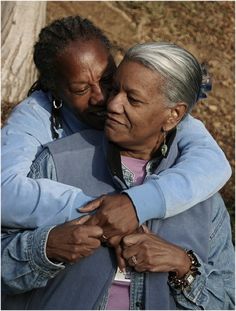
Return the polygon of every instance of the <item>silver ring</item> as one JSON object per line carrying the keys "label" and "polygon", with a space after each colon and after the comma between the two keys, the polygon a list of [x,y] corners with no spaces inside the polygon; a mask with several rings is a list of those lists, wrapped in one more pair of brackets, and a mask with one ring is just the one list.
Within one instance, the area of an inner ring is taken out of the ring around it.
{"label": "silver ring", "polygon": [[132,261],[135,266],[137,263],[137,259],[135,255],[134,254],[131,258]]}

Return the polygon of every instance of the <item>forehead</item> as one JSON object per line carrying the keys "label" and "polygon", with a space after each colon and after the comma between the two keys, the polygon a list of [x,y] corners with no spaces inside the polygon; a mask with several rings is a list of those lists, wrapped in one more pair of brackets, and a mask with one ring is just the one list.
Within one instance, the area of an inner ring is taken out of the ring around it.
{"label": "forehead", "polygon": [[120,83],[125,86],[129,88],[150,91],[160,91],[160,88],[163,84],[163,78],[159,74],[139,63],[132,61],[128,61],[126,60],[121,63],[118,68],[115,77],[115,81]]}
{"label": "forehead", "polygon": [[57,71],[61,74],[66,78],[71,79],[74,77],[77,79],[83,79],[83,76],[86,76],[89,72],[96,76],[100,76],[101,74],[112,60],[112,58],[109,52],[105,46],[98,40],[85,41],[87,42],[76,41],[70,42],[63,52],[57,56],[56,63]]}

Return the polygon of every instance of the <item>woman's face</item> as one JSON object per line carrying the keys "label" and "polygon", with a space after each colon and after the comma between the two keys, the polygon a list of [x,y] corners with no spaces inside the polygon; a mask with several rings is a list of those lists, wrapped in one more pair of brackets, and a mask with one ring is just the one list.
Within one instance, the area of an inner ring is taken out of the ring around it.
{"label": "woman's face", "polygon": [[63,100],[63,102],[72,107],[80,119],[90,125],[98,129],[102,129],[104,125],[106,113],[106,103],[112,80],[116,67],[113,59],[107,50],[101,42],[97,40],[82,42],[75,41],[70,43],[65,49],[62,54],[57,57],[56,70],[57,74],[56,81],[56,88],[55,92],[57,97]]}
{"label": "woman's face", "polygon": [[161,89],[163,82],[160,76],[149,69],[138,63],[130,61],[125,61],[120,64],[114,77],[113,82],[113,88],[108,100],[107,111],[107,119],[105,125],[105,132],[109,140],[115,142],[124,150],[123,154],[128,154],[134,157],[149,159],[154,151],[159,147],[162,141],[163,137],[161,130],[170,114],[170,109],[165,106],[165,99]]}

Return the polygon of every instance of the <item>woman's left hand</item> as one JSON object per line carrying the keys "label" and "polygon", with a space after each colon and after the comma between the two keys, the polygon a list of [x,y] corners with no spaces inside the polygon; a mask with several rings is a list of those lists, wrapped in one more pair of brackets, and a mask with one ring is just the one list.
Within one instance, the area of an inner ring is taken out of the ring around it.
{"label": "woman's left hand", "polygon": [[177,272],[178,277],[182,277],[189,271],[191,264],[190,260],[186,253],[183,249],[178,246],[168,242],[157,236],[151,233],[143,232],[145,233],[139,233],[131,234],[127,236],[123,239],[123,256],[127,261],[130,266],[133,266],[136,271],[141,272],[147,271],[154,272],[168,272],[173,271]]}

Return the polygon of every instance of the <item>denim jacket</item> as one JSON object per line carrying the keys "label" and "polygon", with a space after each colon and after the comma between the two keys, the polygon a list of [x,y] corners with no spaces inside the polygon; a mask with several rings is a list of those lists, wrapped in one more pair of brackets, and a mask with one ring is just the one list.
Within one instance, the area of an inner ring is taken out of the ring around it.
{"label": "denim jacket", "polygon": [[[201,265],[200,269],[201,275],[198,275],[191,287],[190,290],[178,291],[172,288],[172,292],[175,298],[177,309],[234,309],[234,253],[231,238],[231,231],[229,217],[226,209],[219,209],[217,203],[215,209],[212,214],[212,223],[210,237],[210,245],[208,262],[204,264],[200,257],[196,254]],[[55,265],[46,257],[45,248],[47,237],[51,227],[41,227],[33,231],[27,231],[20,233],[4,234],[2,242],[2,264],[3,268],[2,273],[3,283],[2,288],[7,293],[20,293],[30,290],[33,283],[35,287],[44,287],[48,280],[56,276],[65,266],[62,264]],[[47,176],[56,180],[56,173],[52,158],[45,148],[37,162],[41,165],[35,164],[32,169],[32,177],[37,178]],[[142,299],[143,285],[142,274],[137,273],[133,273],[133,278],[135,281],[131,287],[131,309],[142,309],[143,303]],[[101,308],[105,307],[106,298],[104,304]],[[149,164],[147,168],[152,167]],[[218,200],[222,200],[219,196]],[[147,171],[148,175],[151,172]]]}
{"label": "denim jacket", "polygon": [[[35,158],[41,151],[44,144],[53,141],[51,130],[51,95],[37,90],[15,108],[2,130],[2,173],[1,177],[2,187],[2,226],[9,228],[21,228],[30,229],[48,225],[53,225],[79,217],[78,209],[91,199],[83,193],[81,189],[42,178],[37,180],[27,177],[31,165]],[[179,125],[179,148],[181,155],[173,167],[157,175],[153,174],[142,185],[126,190],[136,209],[140,224],[151,218],[165,218],[175,215],[208,198],[215,193],[224,185],[231,175],[231,168],[222,151],[201,122],[188,115]],[[63,105],[61,113],[62,117],[62,128],[58,129],[59,138],[67,136],[87,128],[85,124],[79,121],[67,106]],[[145,195],[149,195],[149,201],[145,200]],[[197,187],[200,183],[203,187]]]}

